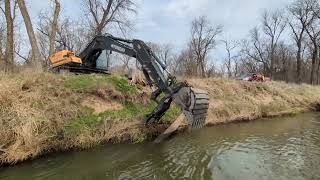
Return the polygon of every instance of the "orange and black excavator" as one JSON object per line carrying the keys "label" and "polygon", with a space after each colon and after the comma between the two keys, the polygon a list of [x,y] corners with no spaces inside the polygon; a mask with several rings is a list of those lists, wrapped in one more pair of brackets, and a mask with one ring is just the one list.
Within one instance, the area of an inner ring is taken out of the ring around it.
{"label": "orange and black excavator", "polygon": [[[157,107],[150,113],[146,117],[145,124],[148,124],[158,122],[165,113],[170,107],[171,103],[174,102],[181,108],[188,122],[190,128],[199,128],[204,127],[209,105],[209,97],[207,92],[202,90],[196,89],[192,87],[186,82],[178,82],[175,77],[170,74],[166,69],[166,67],[143,41],[135,39],[131,40],[119,38],[109,35],[103,35],[101,36],[96,36],[77,57],[74,52],[65,50],[58,52],[50,57],[50,60],[52,64],[51,69],[56,72],[63,70],[65,70],[76,73],[101,73],[108,74],[109,72],[108,68],[110,53],[115,52],[120,53],[137,59],[137,60],[141,65],[142,70],[149,84],[155,86],[156,90],[151,94],[151,99],[158,103]],[[160,101],[156,100],[163,92],[164,96]]]}

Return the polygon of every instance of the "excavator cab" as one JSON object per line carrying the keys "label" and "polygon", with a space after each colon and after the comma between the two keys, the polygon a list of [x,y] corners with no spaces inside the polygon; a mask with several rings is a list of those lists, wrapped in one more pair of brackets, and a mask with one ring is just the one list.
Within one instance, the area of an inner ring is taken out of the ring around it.
{"label": "excavator cab", "polygon": [[[142,71],[149,85],[156,87],[156,89],[152,94],[151,99],[156,101],[158,104],[153,111],[146,115],[145,124],[149,124],[158,122],[170,107],[172,102],[179,106],[187,119],[190,128],[199,128],[204,127],[209,105],[209,97],[207,92],[205,91],[193,88],[192,86],[185,82],[178,82],[175,77],[170,74],[166,69],[167,68],[152,51],[143,41],[134,39],[130,40],[119,38],[109,35],[104,35],[100,36],[96,36],[77,57],[74,52],[67,51],[61,51],[49,57],[52,64],[52,70],[58,71],[61,69],[65,69],[77,73],[109,73],[109,65],[110,53],[113,52],[123,54],[136,59],[141,66]],[[157,99],[161,94],[165,95],[158,101]]]}
{"label": "excavator cab", "polygon": [[55,72],[59,72],[62,70],[67,71],[78,74],[87,74],[94,73],[109,74],[109,67],[110,57],[111,51],[107,50],[100,50],[92,51],[89,57],[89,58],[83,60],[73,52],[68,50],[63,50],[56,53],[49,57],[50,63],[51,61],[51,65],[50,69],[54,71]]}

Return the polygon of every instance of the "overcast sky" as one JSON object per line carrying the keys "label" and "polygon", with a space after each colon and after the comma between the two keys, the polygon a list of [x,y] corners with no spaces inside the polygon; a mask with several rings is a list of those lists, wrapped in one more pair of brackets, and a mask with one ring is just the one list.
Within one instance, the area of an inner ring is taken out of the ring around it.
{"label": "overcast sky", "polygon": [[[283,8],[293,0],[138,0],[137,6],[138,6],[136,21],[135,31],[132,35],[133,37],[147,41],[159,43],[170,43],[179,49],[183,48],[189,37],[190,25],[191,20],[197,16],[206,15],[213,24],[222,24],[224,27],[223,39],[242,39],[247,35],[249,30],[258,25],[261,18],[261,14],[264,9],[271,9],[269,10]],[[64,14],[76,17],[81,10],[80,0],[61,0]],[[50,7],[49,0],[27,0],[32,15],[35,19],[40,10]],[[217,53],[221,55],[221,49],[218,48]]]}

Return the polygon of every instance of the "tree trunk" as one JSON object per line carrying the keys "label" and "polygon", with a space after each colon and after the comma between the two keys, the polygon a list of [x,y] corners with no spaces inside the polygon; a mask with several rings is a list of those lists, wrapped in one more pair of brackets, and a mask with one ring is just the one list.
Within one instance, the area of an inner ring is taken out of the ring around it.
{"label": "tree trunk", "polygon": [[299,85],[302,81],[301,74],[301,50],[302,42],[300,42],[302,41],[298,42],[298,49],[296,57],[297,61],[297,77],[296,81]]}
{"label": "tree trunk", "polygon": [[317,85],[319,85],[320,81],[319,77],[320,75],[320,63],[318,60],[317,71],[317,77],[316,82],[317,80]]}
{"label": "tree trunk", "polygon": [[270,64],[270,70],[269,75],[271,79],[273,79],[274,71],[274,59],[275,49],[274,40],[272,39],[271,51]]}
{"label": "tree trunk", "polygon": [[229,55],[228,64],[228,77],[231,78],[232,77],[231,66],[231,60]]}
{"label": "tree trunk", "polygon": [[289,80],[288,77],[288,68],[287,70],[288,66],[286,62],[287,61],[283,59],[283,72],[284,80],[287,84]]}
{"label": "tree trunk", "polygon": [[53,21],[51,27],[51,32],[49,42],[49,55],[51,55],[55,53],[55,42],[56,36],[58,25],[58,20],[61,8],[61,6],[59,0],[55,0],[55,8],[53,17]]}
{"label": "tree trunk", "polygon": [[316,67],[317,53],[317,49],[316,47],[313,51],[312,56],[312,60],[311,73],[310,80],[310,84],[314,84],[315,76],[315,72],[316,68],[315,65]]}
{"label": "tree trunk", "polygon": [[316,55],[317,59],[316,57],[317,61],[316,62],[318,63],[317,72],[317,81],[316,79],[318,86],[320,82],[319,83],[320,78],[319,80],[320,72],[320,46],[318,46],[317,49],[317,57]]}
{"label": "tree trunk", "polygon": [[231,59],[231,54],[230,50],[227,50],[228,56],[228,60],[227,64],[228,68],[227,66],[228,72],[228,77],[231,78],[232,76],[232,72],[231,67],[232,69],[231,65],[232,66],[231,62],[232,58]]}
{"label": "tree trunk", "polygon": [[32,49],[32,64],[34,67],[36,71],[42,71],[42,67],[40,51],[38,46],[35,34],[33,28],[31,20],[24,0],[17,0],[19,8],[24,20],[25,25],[29,39]]}
{"label": "tree trunk", "polygon": [[202,78],[206,78],[205,67],[205,63],[203,59],[201,62],[201,67],[200,65],[201,69],[201,76]]}
{"label": "tree trunk", "polygon": [[6,43],[5,62],[5,72],[11,71],[12,73],[14,62],[14,37],[13,30],[14,32],[13,19],[11,13],[11,1],[9,0],[5,0],[5,13],[7,28],[7,38]]}
{"label": "tree trunk", "polygon": [[275,79],[273,78],[274,74],[274,59],[275,58],[271,57],[270,64],[270,70],[269,75],[271,79]]}

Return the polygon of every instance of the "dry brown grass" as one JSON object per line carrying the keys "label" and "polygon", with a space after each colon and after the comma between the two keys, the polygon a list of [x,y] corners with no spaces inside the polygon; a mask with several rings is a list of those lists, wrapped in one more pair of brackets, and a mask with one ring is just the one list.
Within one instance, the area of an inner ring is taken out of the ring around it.
{"label": "dry brown grass", "polygon": [[122,109],[123,107],[121,103],[114,101],[108,101],[104,99],[101,98],[94,95],[88,95],[88,96],[84,98],[81,104],[83,106],[89,107],[89,108],[93,109],[96,114],[102,113],[106,111],[114,111]]}
{"label": "dry brown grass", "polygon": [[[141,86],[132,86],[125,80],[114,77],[94,76],[81,76],[44,74],[33,74],[29,73],[9,76],[0,76],[0,164],[13,164],[54,151],[63,151],[75,148],[88,148],[106,142],[140,142],[158,134],[166,128],[167,124],[158,125],[147,129],[141,124],[143,115],[151,110],[154,105],[148,100],[150,90]],[[189,82],[196,87],[207,90],[210,94],[211,101],[208,121],[209,125],[234,121],[255,119],[259,117],[296,113],[307,110],[311,110],[319,103],[320,95],[320,87],[305,85],[284,84],[279,82],[261,83],[250,83],[221,79],[193,79]],[[167,115],[166,120],[170,120],[180,114],[175,107]],[[92,106],[97,103],[102,106],[109,104],[116,104],[116,108],[108,106],[96,109]]]}
{"label": "dry brown grass", "polygon": [[[131,89],[124,85],[119,88],[113,84],[114,79],[104,79],[99,76],[84,76],[82,83],[82,78],[68,75],[38,74],[21,74],[13,76],[2,76],[0,81],[0,163],[14,163],[39,156],[44,153],[51,151],[67,150],[71,148],[83,148],[90,147],[104,141],[120,139],[119,141],[129,134],[136,137],[129,139],[133,141],[139,141],[141,138],[137,135],[142,128],[136,124],[130,124],[128,127],[124,128],[129,116],[123,113],[123,117],[115,118],[110,118],[102,119],[96,114],[123,109],[123,104],[128,101],[142,104],[150,103],[146,95],[149,91]],[[98,109],[90,107],[97,103],[101,105],[109,105]],[[98,80],[90,86],[87,86],[92,79]],[[78,82],[73,85],[72,78],[76,78],[74,82]],[[117,107],[110,107],[110,104],[116,105]],[[107,121],[110,119],[114,121]]]}
{"label": "dry brown grass", "polygon": [[320,103],[320,87],[318,86],[288,84],[280,82],[255,83],[224,79],[207,79],[205,80],[193,79],[188,81],[195,87],[207,90],[210,95],[210,102],[209,113],[207,121],[207,125],[212,125],[237,121],[244,121],[253,120],[258,118],[283,115],[294,114],[306,111],[315,110],[315,106]]}

